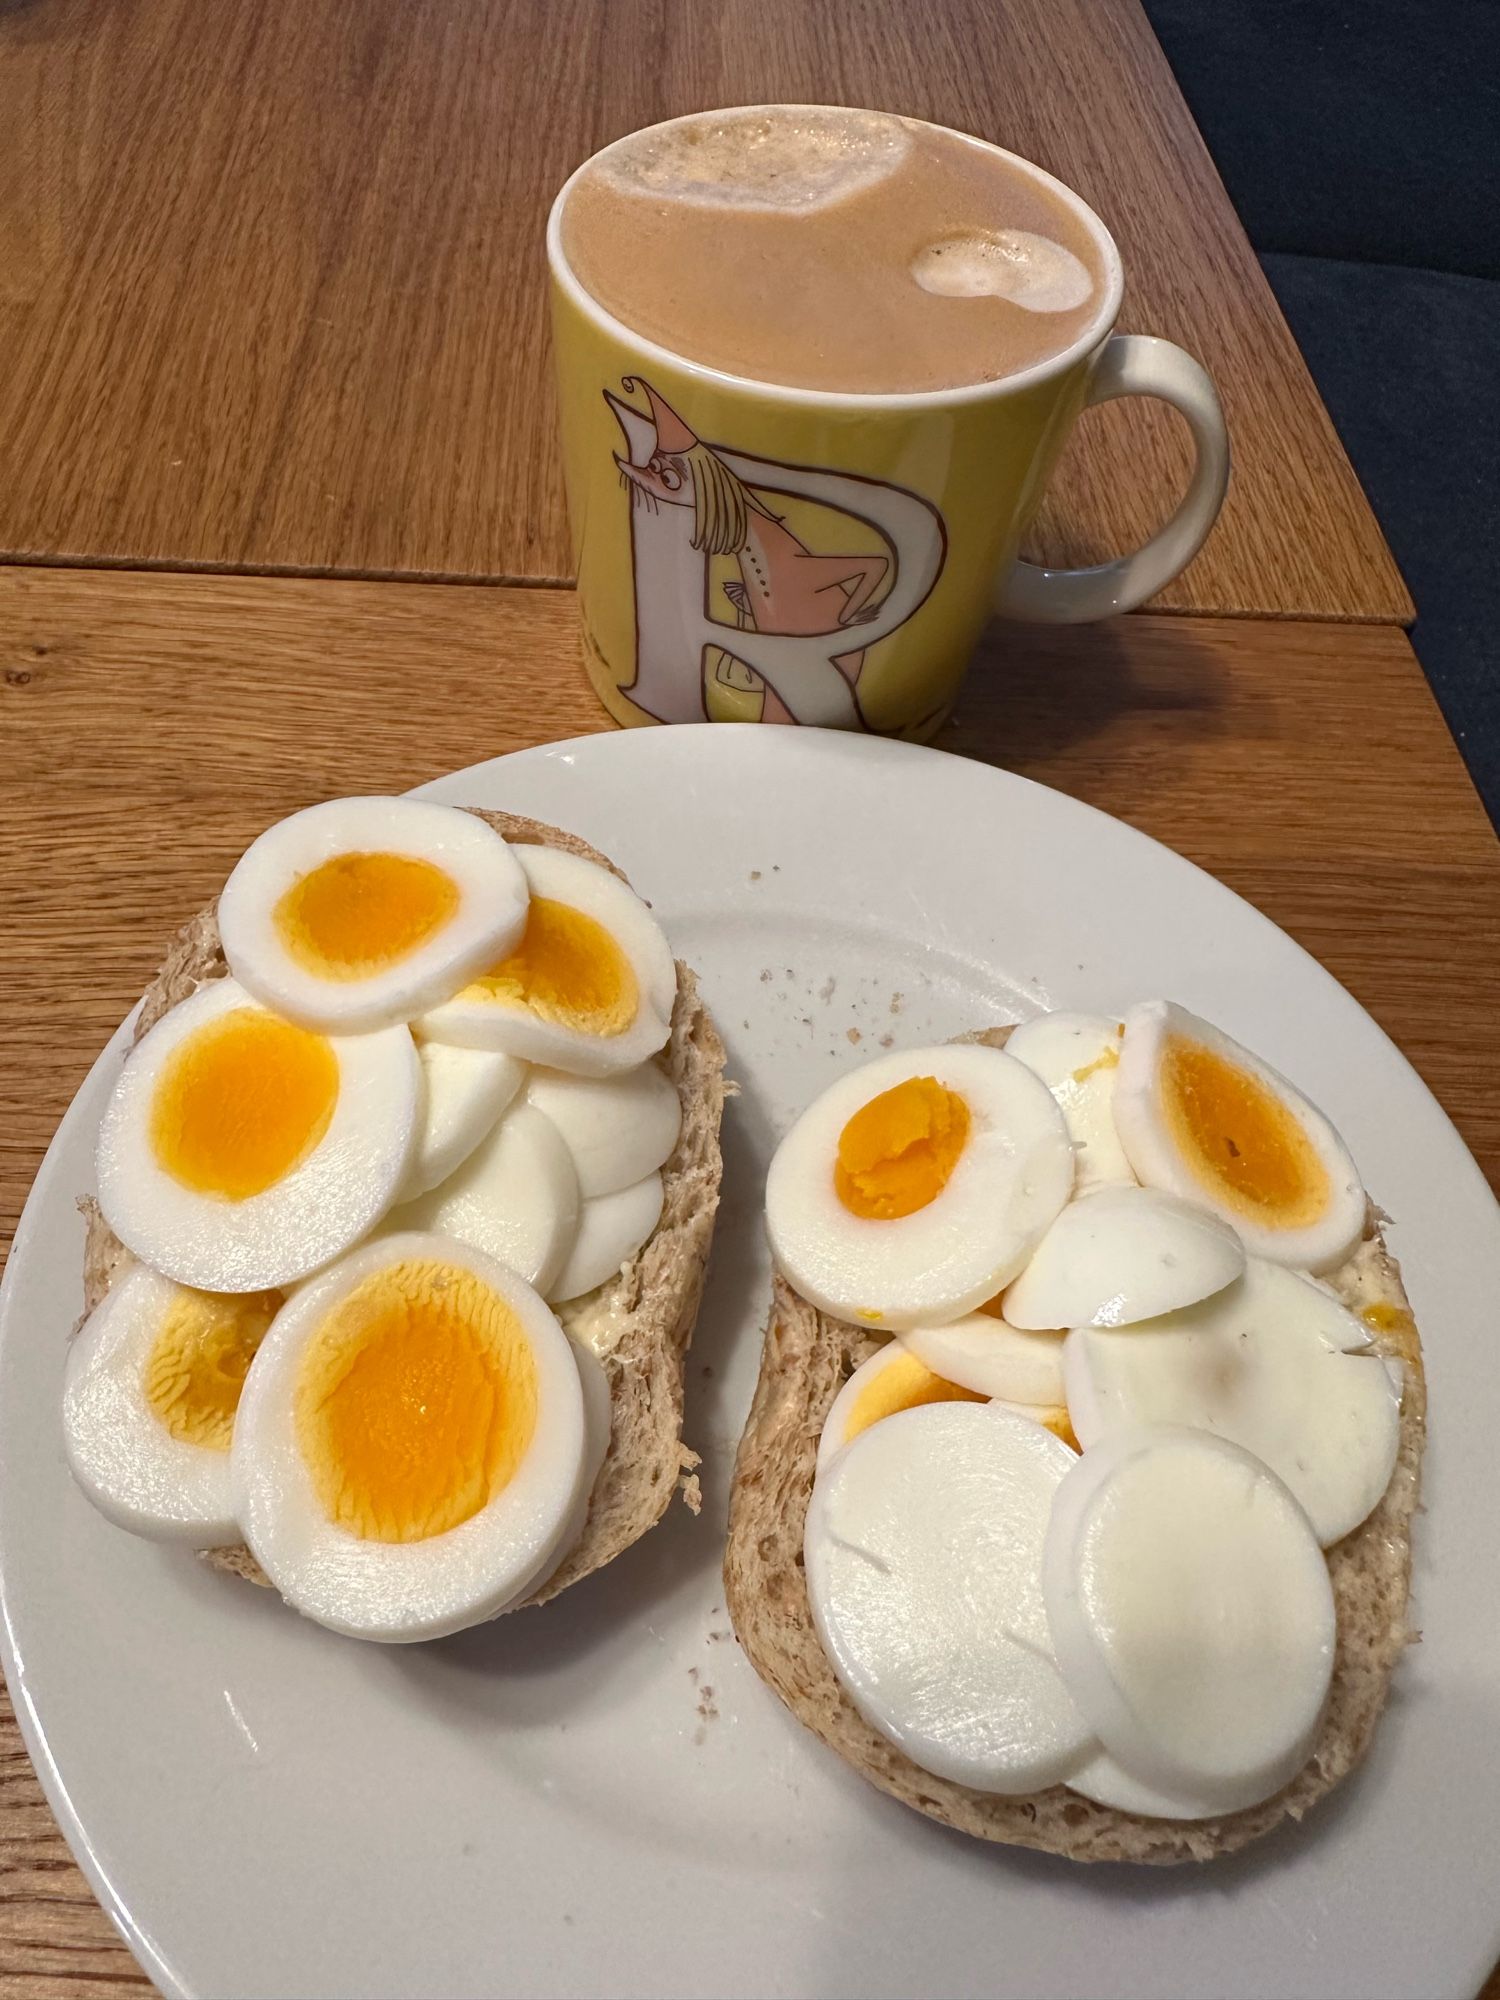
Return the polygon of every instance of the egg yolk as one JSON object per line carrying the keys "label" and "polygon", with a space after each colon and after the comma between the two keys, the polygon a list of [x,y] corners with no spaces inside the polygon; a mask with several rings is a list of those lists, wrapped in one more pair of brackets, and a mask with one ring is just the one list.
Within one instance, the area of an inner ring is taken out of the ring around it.
{"label": "egg yolk", "polygon": [[547,898],[531,898],[525,930],[517,950],[465,989],[460,998],[494,1001],[526,1009],[544,1021],[597,1037],[612,1037],[625,1031],[636,1018],[639,996],[637,979],[629,960],[607,928],[581,910]]}
{"label": "egg yolk", "polygon": [[883,1418],[907,1409],[948,1401],[983,1401],[987,1399],[932,1372],[912,1354],[903,1352],[870,1378],[854,1401],[844,1427],[842,1442],[846,1443]]}
{"label": "egg yolk", "polygon": [[1111,1045],[1106,1045],[1097,1057],[1088,1063],[1073,1070],[1071,1074],[1073,1082],[1081,1085],[1094,1075],[1118,1067],[1120,1059],[1118,1047]]}
{"label": "egg yolk", "polygon": [[338,1061],[327,1039],[266,1012],[237,1007],[207,1023],[179,1044],[164,1063],[151,1106],[150,1137],[157,1164],[181,1185],[201,1194],[238,1202],[261,1193],[293,1171],[324,1137],[340,1093]]}
{"label": "egg yolk", "polygon": [[277,901],[272,915],[276,931],[289,955],[306,970],[331,981],[350,981],[370,977],[406,959],[452,919],[461,901],[457,885],[443,869],[425,859],[388,852],[347,852],[323,862],[295,882]]}
{"label": "egg yolk", "polygon": [[430,1259],[412,1259],[375,1272],[348,1294],[320,1324],[302,1357],[295,1396],[295,1423],[299,1449],[327,1518],[360,1539],[407,1544],[442,1534],[476,1515],[507,1486],[528,1450],[536,1427],[538,1390],[534,1358],[521,1322],[510,1306],[472,1271]]}
{"label": "egg yolk", "polygon": [[1163,1108],[1173,1137],[1195,1175],[1219,1197],[1248,1215],[1292,1228],[1312,1221],[1325,1210],[1330,1192],[1328,1175],[1298,1118],[1260,1078],[1209,1047],[1182,1037],[1171,1037],[1162,1057],[1161,1086]]}
{"label": "egg yolk", "polygon": [[279,1292],[230,1296],[179,1289],[150,1349],[143,1369],[142,1386],[149,1407],[171,1436],[177,1441],[221,1452],[229,1451],[237,1408],[248,1368],[266,1331],[284,1300]]}
{"label": "egg yolk", "polygon": [[967,1141],[970,1119],[966,1102],[931,1077],[909,1078],[870,1100],[853,1115],[841,1131],[834,1173],[835,1189],[845,1208],[862,1219],[887,1220],[902,1218],[930,1204],[945,1188]]}
{"label": "egg yolk", "polygon": [[1415,1322],[1410,1312],[1383,1301],[1376,1301],[1363,1309],[1361,1316],[1366,1324],[1375,1332],[1385,1334],[1409,1334],[1415,1332]]}

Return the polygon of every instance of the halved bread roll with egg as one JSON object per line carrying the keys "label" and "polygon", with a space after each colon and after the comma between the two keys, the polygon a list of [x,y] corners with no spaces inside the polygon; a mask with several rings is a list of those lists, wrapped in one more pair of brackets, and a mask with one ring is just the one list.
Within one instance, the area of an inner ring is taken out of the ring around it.
{"label": "halved bread roll with egg", "polygon": [[[86,1198],[85,1319],[70,1354],[64,1420],[70,1460],[85,1492],[121,1526],[198,1548],[212,1565],[264,1585],[332,1629],[385,1641],[429,1637],[552,1596],[612,1560],[659,1520],[679,1488],[696,1505],[695,1454],[682,1443],[683,1378],[718,1206],[724,1050],[694,981],[610,861],[576,836],[525,817],[353,799],[294,816],[248,850],[219,903],[184,926],[143,1000],[133,1050],[100,1137],[100,1199]],[[454,1477],[409,1453],[402,1412],[416,1406],[453,1458]],[[281,1081],[273,1116],[257,1094],[267,1064]],[[386,934],[373,945],[352,927],[373,908]]]}
{"label": "halved bread roll with egg", "polygon": [[[1153,1002],[1118,1021],[1058,1015],[851,1071],[802,1116],[772,1163],[767,1216],[777,1272],[758,1385],[735,1465],[724,1576],[733,1627],[754,1668],[802,1723],[879,1789],[961,1832],[1083,1860],[1205,1861],[1308,1812],[1366,1753],[1409,1630],[1410,1543],[1426,1417],[1421,1348],[1398,1268],[1334,1128],[1283,1077],[1184,1010]],[[1012,1120],[1008,1161],[960,1179],[970,1129],[995,1146],[986,1107]],[[1004,1062],[982,1077],[975,1058],[1009,1045],[1053,1094],[1054,1116]],[[1075,1161],[1071,1193],[1054,1189],[1059,1146]],[[1150,1679],[1166,1658],[1181,1677],[1165,1690]],[[812,1209],[790,1197],[803,1180],[815,1191]]]}

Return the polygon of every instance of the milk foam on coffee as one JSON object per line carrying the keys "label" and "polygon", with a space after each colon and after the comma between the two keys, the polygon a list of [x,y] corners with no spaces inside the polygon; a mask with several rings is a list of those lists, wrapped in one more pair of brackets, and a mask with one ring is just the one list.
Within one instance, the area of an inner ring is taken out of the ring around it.
{"label": "milk foam on coffee", "polygon": [[615,318],[676,353],[736,375],[791,386],[860,393],[930,390],[1003,379],[1066,351],[1097,315],[1105,284],[1101,245],[1073,205],[1026,167],[938,128],[880,113],[824,106],[718,111],[630,136],[600,154],[578,178],[562,212],[563,250],[579,282]]}
{"label": "milk foam on coffee", "polygon": [[1029,231],[999,229],[991,234],[966,234],[925,245],[910,267],[917,283],[931,293],[951,297],[999,296],[1033,312],[1067,312],[1085,303],[1093,292],[1093,281],[1084,263],[1063,245]]}

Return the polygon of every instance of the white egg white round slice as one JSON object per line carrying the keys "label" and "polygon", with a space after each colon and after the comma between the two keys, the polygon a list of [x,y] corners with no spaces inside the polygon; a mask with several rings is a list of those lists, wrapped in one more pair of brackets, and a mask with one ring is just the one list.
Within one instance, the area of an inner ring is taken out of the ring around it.
{"label": "white egg white round slice", "polygon": [[1028,1264],[1003,1294],[1003,1313],[1014,1326],[1030,1329],[1128,1325],[1191,1305],[1223,1289],[1244,1271],[1245,1250],[1236,1232],[1215,1213],[1157,1189],[1103,1187],[1066,1207],[1039,1242]]}
{"label": "white egg white round slice", "polygon": [[1114,1096],[1114,1114],[1119,1136],[1139,1180],[1215,1210],[1237,1230],[1249,1252],[1319,1274],[1337,1268],[1358,1244],[1364,1228],[1368,1201],[1351,1155],[1329,1120],[1285,1077],[1210,1023],[1165,1000],[1135,1006],[1127,1015]]}
{"label": "white egg white round slice", "polygon": [[1330,1546],[1358,1525],[1379,1501],[1389,1482],[1399,1446],[1400,1393],[1372,1347],[1367,1328],[1321,1285],[1306,1277],[1252,1256],[1242,1277],[1213,1297],[1177,1313],[1124,1329],[1081,1329],[1069,1334],[1062,1350],[1066,1399],[1084,1449],[1115,1432],[1147,1422],[1196,1426],[1231,1440],[1267,1463],[1296,1495],[1323,1546]]}
{"label": "white egg white round slice", "polygon": [[138,1535],[207,1549],[239,1540],[231,1488],[229,1449],[241,1387],[251,1359],[282,1303],[281,1293],[221,1295],[189,1290],[138,1263],[119,1276],[68,1348],[63,1397],[64,1436],[70,1469],[86,1494],[109,1519]]}
{"label": "white egg white round slice", "polygon": [[839,1452],[873,1424],[900,1411],[942,1401],[983,1401],[979,1394],[935,1373],[897,1340],[892,1340],[859,1364],[843,1384],[829,1408],[819,1439],[816,1466],[818,1475]]}
{"label": "white egg white round slice", "polygon": [[1023,1264],[1072,1191],[1073,1160],[1061,1112],[1047,1087],[1019,1061],[984,1044],[952,1044],[890,1054],[840,1077],[809,1106],[779,1145],[770,1167],[766,1195],[767,1227],[776,1263],[803,1297],[830,1315],[898,1330],[956,1319],[995,1295]]}
{"label": "white egg white round slice", "polygon": [[1062,1365],[1063,1337],[1060,1332],[1024,1330],[991,1313],[981,1310],[948,1324],[913,1328],[899,1335],[904,1347],[933,1371],[983,1396],[1026,1405],[1056,1405],[1064,1402]]}
{"label": "white egg white round slice", "polygon": [[1270,1468],[1238,1446],[1204,1432],[1172,1426],[1141,1426],[1111,1436],[1073,1460],[1056,1493],[1046,1534],[1043,1578],[1050,1639],[1068,1688],[1107,1752],[1144,1785],[1227,1812],[1270,1797],[1303,1765],[1312,1747],[1331,1680],[1336,1633],[1334,1602],[1326,1562],[1300,1506]]}
{"label": "white egg white round slice", "polygon": [[650,1061],[610,1077],[583,1077],[552,1069],[532,1069],[527,1084],[527,1100],[552,1120],[568,1145],[585,1199],[611,1194],[643,1179],[665,1163],[677,1142],[681,1126],[681,1105],[676,1088],[658,1063]]}
{"label": "white egg white round slice", "polygon": [[1136,1778],[1116,1758],[1097,1746],[1078,1769],[1070,1773],[1065,1781],[1067,1788],[1096,1804],[1149,1817],[1190,1821],[1217,1817],[1225,1808],[1183,1792],[1171,1793]]}
{"label": "white egg white round slice", "polygon": [[996,1794],[1024,1794],[1058,1781],[1081,1762],[1091,1736],[1054,1660],[1041,1591],[1042,1552],[1051,1503],[1076,1455],[1047,1430],[1007,1410],[973,1402],[942,1402],[905,1410],[867,1428],[837,1453],[816,1480],[805,1523],[804,1558],[811,1615],[823,1650],[857,1708],[873,1728],[933,1775]]}
{"label": "white egg white round slice", "polygon": [[231,973],[265,1005],[306,1026],[347,1034],[408,1021],[506,953],[522,933],[529,899],[525,874],[506,842],[476,815],[456,808],[400,797],[363,797],[328,801],[293,814],[254,840],[232,872],[218,902],[218,927]]}
{"label": "white egg white round slice", "polygon": [[520,1606],[535,1596],[544,1586],[561,1588],[568,1579],[561,1575],[587,1524],[595,1485],[609,1447],[612,1429],[612,1402],[607,1374],[599,1358],[585,1345],[569,1337],[583,1395],[585,1436],[584,1461],[574,1508],[554,1550],[550,1551],[540,1568],[515,1593],[504,1609]]}
{"label": "white egg white round slice", "polygon": [[289,1284],[319,1268],[363,1237],[391,1205],[411,1157],[421,1113],[421,1076],[415,1046],[405,1026],[334,1038],[300,1027],[261,1007],[232,979],[209,982],[161,1018],[129,1055],[103,1116],[96,1158],[100,1207],[114,1232],[138,1258],[185,1285],[209,1291],[258,1291]]}
{"label": "white egg white round slice", "polygon": [[662,1211],[664,1189],[661,1173],[653,1172],[631,1186],[582,1202],[574,1242],[560,1270],[547,1289],[549,1299],[569,1302],[605,1283],[633,1258],[655,1230]]}
{"label": "white egg white round slice", "polygon": [[566,1146],[551,1123],[525,1101],[513,1103],[494,1128],[445,1182],[392,1211],[385,1226],[392,1232],[424,1231],[441,1233],[489,1254],[544,1294],[556,1283],[576,1239],[581,1206],[575,1173]]}
{"label": "white egg white round slice", "polygon": [[424,1042],[417,1044],[424,1085],[424,1111],[415,1149],[399,1198],[405,1202],[446,1180],[492,1130],[525,1081],[528,1067],[517,1058],[495,1051],[464,1049],[445,1044]]}
{"label": "white egg white round slice", "polygon": [[1016,1026],[1006,1042],[1006,1051],[1035,1071],[1053,1092],[1063,1112],[1076,1159],[1076,1188],[1081,1192],[1102,1185],[1130,1185],[1136,1179],[1115,1128],[1112,1097],[1124,1031],[1119,1018],[1055,1010]]}
{"label": "white egg white round slice", "polygon": [[301,1289],[279,1315],[251,1365],[240,1404],[230,1462],[236,1509],[247,1542],[281,1596],[304,1615],[349,1636],[397,1643],[441,1636],[494,1616],[532,1579],[549,1574],[577,1514],[590,1459],[579,1369],[566,1336],[537,1293],[492,1258],[446,1238],[414,1233],[377,1238]]}
{"label": "white egg white round slice", "polygon": [[526,873],[531,896],[525,929],[511,951],[498,955],[419,1021],[425,1039],[507,1051],[533,1063],[596,1078],[631,1069],[655,1054],[668,1039],[676,991],[676,969],[667,941],[648,907],[622,880],[600,865],[556,849],[520,844],[512,850]]}

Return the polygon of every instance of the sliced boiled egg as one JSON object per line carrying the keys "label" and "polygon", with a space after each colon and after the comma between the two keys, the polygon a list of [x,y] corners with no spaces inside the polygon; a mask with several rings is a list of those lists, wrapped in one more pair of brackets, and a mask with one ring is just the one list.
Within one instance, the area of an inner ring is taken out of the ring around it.
{"label": "sliced boiled egg", "polygon": [[1265,1463],[1221,1437],[1174,1426],[1143,1425],[1115,1434],[1072,1460],[1056,1491],[1046,1532],[1043,1577],[1050,1644],[1073,1697],[1110,1757],[1141,1784],[1227,1812],[1254,1804],[1278,1790],[1306,1762],[1330,1685],[1336,1635],[1334,1602],[1327,1564],[1298,1502]]}
{"label": "sliced boiled egg", "polygon": [[1092,1733],[1059,1672],[1042,1599],[1042,1552],[1053,1499],[1077,1456],[1044,1427],[992,1404],[948,1401],[907,1409],[864,1429],[826,1465],[814,1485],[805,1525],[804,1563],[812,1619],[825,1654],[857,1709],[873,1728],[929,1773],[988,1792],[1022,1795],[1058,1781],[1083,1761]]}
{"label": "sliced boiled egg", "polygon": [[232,871],[219,900],[218,925],[230,972],[265,1005],[308,1027],[349,1034],[406,1020],[452,992],[511,948],[526,922],[528,891],[524,871],[503,839],[476,815],[455,808],[404,798],[363,798],[332,800],[289,816],[255,840]]}
{"label": "sliced boiled egg", "polygon": [[1268,1464],[1299,1500],[1324,1547],[1342,1538],[1371,1512],[1388,1485],[1399,1445],[1400,1390],[1371,1346],[1368,1330],[1322,1284],[1253,1256],[1241,1277],[1209,1299],[1153,1321],[1118,1330],[1085,1328],[1069,1333],[1062,1352],[1066,1398],[1077,1434],[1086,1450],[1116,1432],[1145,1422],[1190,1425],[1232,1440]]}
{"label": "sliced boiled egg", "polygon": [[71,1343],[66,1366],[63,1406],[66,1451],[73,1475],[95,1505],[115,1523],[140,1535],[205,1548],[233,1543],[239,1536],[231,1491],[229,1450],[242,1388],[251,1360],[283,1301],[279,1292],[220,1295],[190,1290],[138,1263],[119,1277]]}
{"label": "sliced boiled egg", "polygon": [[424,1109],[415,1151],[401,1190],[401,1200],[413,1198],[446,1180],[490,1133],[525,1081],[528,1067],[518,1059],[496,1051],[467,1049],[425,1041],[417,1043],[424,1086]]}
{"label": "sliced boiled egg", "polygon": [[415,1047],[405,1026],[331,1039],[261,1008],[232,978],[208,983],[161,1018],[129,1055],[104,1114],[97,1150],[98,1197],[105,1218],[123,1243],[143,1261],[187,1286],[244,1293],[285,1285],[320,1267],[364,1236],[388,1208],[407,1171],[421,1113],[421,1076]]}
{"label": "sliced boiled egg", "polygon": [[583,1470],[574,1507],[554,1549],[550,1550],[541,1567],[514,1592],[504,1608],[509,1609],[526,1601],[554,1576],[578,1542],[586,1526],[592,1502],[593,1490],[608,1451],[612,1430],[612,1401],[608,1378],[601,1361],[587,1346],[569,1338],[583,1396],[585,1442]]}
{"label": "sliced boiled egg", "polygon": [[543,1294],[556,1283],[576,1239],[580,1210],[577,1179],[568,1150],[554,1125],[523,1100],[512,1105],[489,1134],[445,1182],[392,1211],[386,1224],[390,1232],[428,1231],[452,1237],[495,1258]]}
{"label": "sliced boiled egg", "polygon": [[1218,1816],[1224,1809],[1220,1804],[1181,1792],[1171,1793],[1140,1781],[1104,1749],[1096,1747],[1080,1767],[1064,1780],[1068,1789],[1100,1805],[1144,1816],[1192,1821]]}
{"label": "sliced boiled egg", "polygon": [[546,1289],[546,1296],[557,1301],[572,1301],[612,1278],[642,1247],[655,1230],[662,1211],[664,1191],[661,1173],[654,1171],[632,1185],[582,1202],[572,1246],[558,1274]]}
{"label": "sliced boiled egg", "polygon": [[996,1398],[992,1400],[995,1407],[1008,1410],[1017,1415],[1040,1425],[1062,1441],[1071,1451],[1078,1452],[1081,1448],[1075,1435],[1067,1409],[1063,1404],[1032,1405]]}
{"label": "sliced boiled egg", "polygon": [[1330,1121],[1283,1076],[1208,1022],[1167,1001],[1151,1001],[1128,1012],[1114,1097],[1114,1114],[1119,1136],[1139,1180],[1212,1208],[1235,1228],[1251,1252],[1291,1266],[1324,1273],[1340,1265],[1361,1239],[1367,1200],[1353,1160]]}
{"label": "sliced boiled egg", "polygon": [[641,1064],[667,1042],[676,992],[676,972],[669,946],[649,909],[624,882],[603,867],[567,852],[530,845],[513,848],[527,876],[531,897],[523,933],[509,951],[498,955],[420,1021],[426,1039],[503,1050],[535,1063],[590,1076],[609,1075]]}
{"label": "sliced boiled egg", "polygon": [[819,1439],[816,1464],[819,1475],[843,1447],[875,1423],[900,1411],[940,1401],[982,1401],[983,1396],[935,1373],[895,1339],[864,1360],[841,1387],[829,1408]]}
{"label": "sliced boiled egg", "polygon": [[278,1591],[301,1613],[339,1632],[371,1640],[410,1641],[454,1632],[494,1615],[555,1562],[574,1523],[591,1465],[579,1369],[567,1337],[537,1293],[490,1257],[440,1236],[410,1234],[377,1238],[301,1289],[274,1322],[246,1378],[230,1454],[235,1502],[245,1539]]}
{"label": "sliced boiled egg", "polygon": [[1043,1082],[1015,1058],[982,1044],[953,1044],[891,1054],[841,1077],[805,1111],[775,1152],[766,1187],[767,1225],[775,1260],[803,1297],[831,1315],[899,1330],[955,1319],[993,1296],[1019,1270],[1072,1191],[1073,1161],[1062,1114]]}
{"label": "sliced boiled egg", "polygon": [[1102,1187],[1065,1208],[1038,1244],[1028,1264],[1003,1295],[1005,1319],[1020,1328],[1118,1326],[1157,1317],[1215,1294],[1242,1273],[1246,1254],[1237,1233],[1217,1215],[1155,1188]]}
{"label": "sliced boiled egg", "polygon": [[931,1369],[983,1396],[1026,1405],[1056,1406],[1064,1402],[1062,1365],[1063,1337],[1060,1332],[1023,1330],[1001,1318],[992,1301],[989,1307],[946,1324],[913,1328],[899,1335],[903,1346]]}
{"label": "sliced boiled egg", "polygon": [[584,1198],[608,1195],[639,1181],[662,1166],[675,1148],[681,1127],[681,1103],[671,1079],[654,1060],[616,1075],[602,1078],[578,1076],[551,1069],[532,1069],[527,1085],[527,1100],[552,1120],[570,1150]]}
{"label": "sliced boiled egg", "polygon": [[1076,1186],[1080,1192],[1100,1185],[1133,1183],[1135,1177],[1116,1130],[1113,1113],[1113,1096],[1123,1037],[1123,1024],[1114,1017],[1058,1011],[1044,1014],[1013,1029],[1006,1043],[1007,1052],[1033,1069],[1050,1088],[1062,1109],[1076,1157]]}

